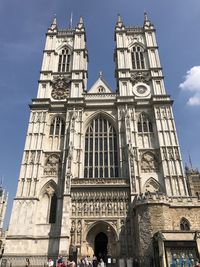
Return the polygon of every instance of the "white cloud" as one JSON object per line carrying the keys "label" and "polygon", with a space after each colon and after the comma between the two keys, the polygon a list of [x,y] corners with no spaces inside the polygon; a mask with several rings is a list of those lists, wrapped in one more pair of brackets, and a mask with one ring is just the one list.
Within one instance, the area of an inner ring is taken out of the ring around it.
{"label": "white cloud", "polygon": [[200,105],[200,66],[194,66],[189,70],[187,71],[184,82],[179,85],[180,88],[186,91],[189,91],[194,93],[195,94],[191,97],[189,99],[187,103],[188,105],[192,106],[196,105]]}
{"label": "white cloud", "polygon": [[188,105],[192,106],[196,105],[200,105],[200,94],[196,94],[192,97],[190,97],[187,103]]}

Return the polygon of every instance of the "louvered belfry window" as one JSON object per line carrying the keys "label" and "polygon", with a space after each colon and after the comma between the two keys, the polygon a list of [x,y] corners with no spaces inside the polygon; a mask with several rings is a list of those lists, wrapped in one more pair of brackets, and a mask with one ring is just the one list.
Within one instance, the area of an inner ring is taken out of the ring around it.
{"label": "louvered belfry window", "polygon": [[134,46],[132,50],[131,57],[132,55],[132,68],[135,69],[145,69],[144,51],[142,47],[138,46]]}
{"label": "louvered belfry window", "polygon": [[70,65],[71,55],[69,49],[66,48],[62,49],[62,50],[59,56],[58,68],[58,72],[68,72],[70,69]]}

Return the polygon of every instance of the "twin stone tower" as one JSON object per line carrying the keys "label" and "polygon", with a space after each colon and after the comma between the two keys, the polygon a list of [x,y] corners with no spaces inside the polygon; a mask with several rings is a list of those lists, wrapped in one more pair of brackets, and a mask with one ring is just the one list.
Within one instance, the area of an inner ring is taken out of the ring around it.
{"label": "twin stone tower", "polygon": [[4,258],[10,261],[13,266],[24,266],[26,257],[30,258],[31,266],[40,266],[47,262],[48,257],[67,256],[71,255],[78,258],[95,255],[105,260],[109,257],[112,264],[125,266],[125,262],[130,266],[136,258],[144,267],[155,266],[171,266],[174,260],[184,258],[194,260],[199,256],[200,248],[200,201],[195,197],[189,197],[173,115],[171,97],[166,94],[154,27],[145,13],[143,26],[126,27],[119,15],[115,27],[115,47],[114,56],[115,64],[116,90],[111,89],[100,73],[99,78],[91,88],[87,88],[88,66],[88,52],[86,46],[86,33],[82,17],[74,29],[58,29],[55,17],[48,30],[39,81],[37,98],[32,100],[30,107],[30,116],[18,185],[17,191],[13,206],[5,248]]}

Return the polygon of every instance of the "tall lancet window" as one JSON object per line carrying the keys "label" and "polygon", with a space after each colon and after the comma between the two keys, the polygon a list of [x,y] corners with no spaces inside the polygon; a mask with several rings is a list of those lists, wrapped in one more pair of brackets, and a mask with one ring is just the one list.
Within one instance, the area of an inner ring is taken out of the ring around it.
{"label": "tall lancet window", "polygon": [[49,143],[50,149],[55,150],[59,150],[63,148],[64,140],[65,127],[65,123],[63,119],[59,117],[54,117],[51,122],[50,127],[49,137],[50,141]]}
{"label": "tall lancet window", "polygon": [[118,177],[118,164],[117,141],[117,134],[115,129],[111,123],[106,119],[101,116],[99,116],[92,120],[86,132],[85,137],[85,155],[84,178],[103,178]]}
{"label": "tall lancet window", "polygon": [[152,122],[149,119],[144,113],[141,113],[139,117],[137,125],[138,125],[138,132],[153,132]]}
{"label": "tall lancet window", "polygon": [[132,59],[132,68],[135,69],[145,69],[145,64],[144,49],[140,46],[134,46],[132,49],[131,55]]}
{"label": "tall lancet window", "polygon": [[55,192],[51,198],[50,210],[49,215],[49,223],[55,223],[56,221],[57,205],[57,194],[56,196]]}
{"label": "tall lancet window", "polygon": [[64,120],[63,120],[59,117],[55,117],[51,123],[50,128],[50,136],[63,136],[64,134],[65,129],[65,125]]}
{"label": "tall lancet window", "polygon": [[68,72],[70,69],[71,54],[69,49],[65,48],[63,49],[62,49],[60,54],[59,55],[58,70],[58,72]]}

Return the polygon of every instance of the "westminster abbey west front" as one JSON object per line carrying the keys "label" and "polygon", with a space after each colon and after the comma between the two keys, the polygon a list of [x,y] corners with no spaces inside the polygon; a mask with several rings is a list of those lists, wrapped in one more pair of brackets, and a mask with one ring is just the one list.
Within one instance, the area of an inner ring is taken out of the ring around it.
{"label": "westminster abbey west front", "polygon": [[200,201],[196,196],[189,197],[172,110],[172,100],[165,90],[154,27],[145,13],[143,26],[126,27],[119,15],[115,27],[115,47],[114,56],[116,67],[116,88],[110,88],[104,79],[102,73],[91,88],[87,88],[88,52],[86,46],[86,34],[82,17],[74,29],[58,29],[55,17],[47,32],[43,60],[39,82],[37,98],[32,100],[30,107],[30,117],[16,196],[14,202],[5,248],[4,258],[14,266],[25,266],[25,257],[30,259],[31,266],[43,266],[48,257],[77,255],[78,259],[87,255],[101,257],[105,260],[109,257],[111,264],[118,266],[132,266],[132,262],[136,259],[145,267],[154,266],[166,267],[183,260],[188,264],[199,257],[200,247]]}

